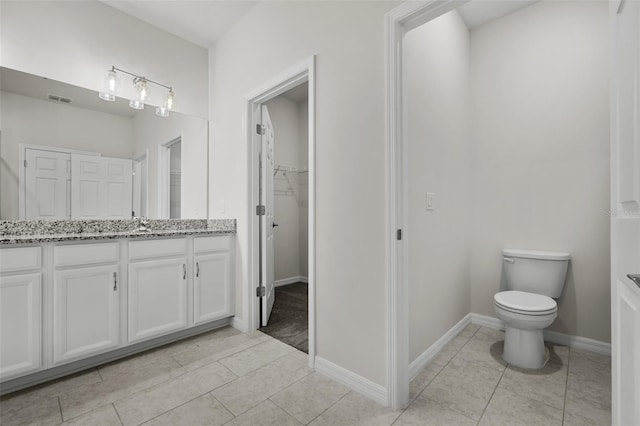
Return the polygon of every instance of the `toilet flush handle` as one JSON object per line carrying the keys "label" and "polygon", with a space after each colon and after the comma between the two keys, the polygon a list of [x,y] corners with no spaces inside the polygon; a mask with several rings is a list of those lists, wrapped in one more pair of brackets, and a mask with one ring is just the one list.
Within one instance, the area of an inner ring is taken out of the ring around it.
{"label": "toilet flush handle", "polygon": [[515,263],[515,259],[513,258],[504,257],[503,259],[505,262],[512,263],[512,264]]}

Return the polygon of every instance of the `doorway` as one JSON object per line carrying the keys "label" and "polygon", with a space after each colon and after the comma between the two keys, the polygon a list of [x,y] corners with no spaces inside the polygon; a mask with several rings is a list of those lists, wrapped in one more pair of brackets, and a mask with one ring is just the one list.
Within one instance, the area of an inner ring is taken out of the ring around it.
{"label": "doorway", "polygon": [[181,137],[176,137],[166,144],[158,146],[158,209],[160,218],[169,219],[181,219],[181,202],[182,198],[181,177]]}
{"label": "doorway", "polygon": [[[305,175],[307,192],[307,240],[301,252],[306,248],[307,272],[307,313],[309,366],[313,368],[315,361],[315,203],[314,191],[315,123],[314,81],[315,67],[315,57],[312,56],[284,71],[254,91],[246,95],[246,130],[248,151],[249,235],[249,244],[247,260],[248,270],[244,293],[243,306],[247,313],[246,331],[258,330],[264,323],[268,325],[267,314],[276,300],[276,276],[275,272],[276,240],[280,225],[274,215],[276,194],[274,190],[266,191],[270,182],[283,200],[292,193],[283,174],[285,170],[294,189],[293,178],[295,174],[298,186],[300,182],[300,175]],[[276,164],[277,153],[267,157],[269,136],[274,147],[277,130],[273,133],[268,131],[269,120],[262,119],[269,115],[268,102],[297,87],[307,84],[307,113],[306,130],[307,138],[306,151],[302,155],[306,157],[307,170],[301,173],[303,167],[296,163],[290,164]],[[268,234],[272,235],[273,249],[267,250]],[[274,198],[270,212],[268,197]],[[288,281],[284,280],[279,282],[284,287]],[[297,201],[292,196],[288,201]],[[277,183],[274,175],[279,175]],[[300,276],[284,277],[291,279]]]}
{"label": "doorway", "polygon": [[[261,331],[301,351],[308,353],[308,167],[308,83],[305,82],[263,104],[263,126],[267,116],[270,123],[266,124],[266,131],[273,127],[273,145],[261,163],[266,172],[259,174],[270,182],[263,182],[265,191],[266,214],[273,212],[272,228],[268,230],[265,248],[272,253],[266,253],[265,260],[273,263],[266,265],[268,275],[273,274],[274,285],[271,294],[267,294],[266,311],[261,305]],[[273,163],[269,164],[269,156],[273,154]],[[269,206],[272,197],[273,207]]]}

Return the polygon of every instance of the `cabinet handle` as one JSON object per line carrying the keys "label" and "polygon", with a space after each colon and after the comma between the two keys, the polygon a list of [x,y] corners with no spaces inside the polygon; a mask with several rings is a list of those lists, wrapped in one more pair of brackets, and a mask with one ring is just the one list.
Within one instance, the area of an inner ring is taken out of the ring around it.
{"label": "cabinet handle", "polygon": [[116,291],[117,289],[117,272],[113,272],[113,277],[114,283],[113,290]]}
{"label": "cabinet handle", "polygon": [[186,264],[181,265],[183,266],[183,280],[186,280]]}
{"label": "cabinet handle", "polygon": [[199,277],[199,262],[196,262],[196,277]]}

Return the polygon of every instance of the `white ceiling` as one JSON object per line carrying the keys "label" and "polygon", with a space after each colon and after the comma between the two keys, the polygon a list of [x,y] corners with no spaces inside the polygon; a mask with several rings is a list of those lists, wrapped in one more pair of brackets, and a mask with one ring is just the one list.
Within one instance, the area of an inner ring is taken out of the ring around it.
{"label": "white ceiling", "polygon": [[512,13],[541,0],[474,0],[463,5],[456,9],[468,28],[473,29],[479,26]]}
{"label": "white ceiling", "polygon": [[137,18],[202,47],[207,48],[213,44],[255,5],[258,1],[240,0],[167,0],[157,1],[149,0],[145,1],[135,0],[100,0],[104,3]]}
{"label": "white ceiling", "polygon": [[[137,18],[202,47],[207,48],[214,44],[228,30],[256,5],[258,1],[246,0],[99,0],[104,3]],[[541,0],[474,0],[463,5],[457,9],[468,28],[472,29],[535,3]]]}

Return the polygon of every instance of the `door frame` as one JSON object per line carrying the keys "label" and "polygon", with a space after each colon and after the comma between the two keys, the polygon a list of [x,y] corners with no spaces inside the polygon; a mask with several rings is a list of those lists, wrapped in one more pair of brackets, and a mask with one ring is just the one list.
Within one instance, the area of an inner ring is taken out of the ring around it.
{"label": "door frame", "polygon": [[408,257],[404,255],[408,250],[406,238],[397,239],[398,231],[407,235],[408,215],[408,193],[407,189],[408,169],[407,142],[404,137],[404,115],[405,101],[403,97],[403,67],[402,56],[404,35],[409,31],[450,11],[471,0],[431,0],[427,2],[407,1],[385,14],[385,105],[386,185],[387,285],[387,391],[388,405],[395,409],[402,409],[409,401],[409,312]]}
{"label": "door frame", "polygon": [[[182,133],[170,139],[168,142],[158,145],[158,172],[157,177],[158,203],[157,207],[158,211],[158,217],[161,219],[169,219],[170,215],[170,147],[176,143],[182,142]],[[182,155],[181,157],[181,171],[182,169]]]}
{"label": "door frame", "polygon": [[308,212],[308,308],[309,353],[308,364],[313,369],[315,364],[315,332],[316,328],[315,317],[315,278],[316,274],[315,255],[315,127],[315,55],[312,55],[278,74],[254,90],[244,96],[244,134],[247,146],[247,184],[248,188],[247,211],[248,236],[246,280],[243,284],[243,312],[247,313],[246,331],[253,331],[259,328],[260,314],[259,316],[260,299],[255,296],[259,278],[259,218],[256,214],[256,207],[259,202],[259,173],[258,156],[260,151],[261,137],[255,130],[260,121],[260,108],[262,104],[303,83],[308,81]]}

